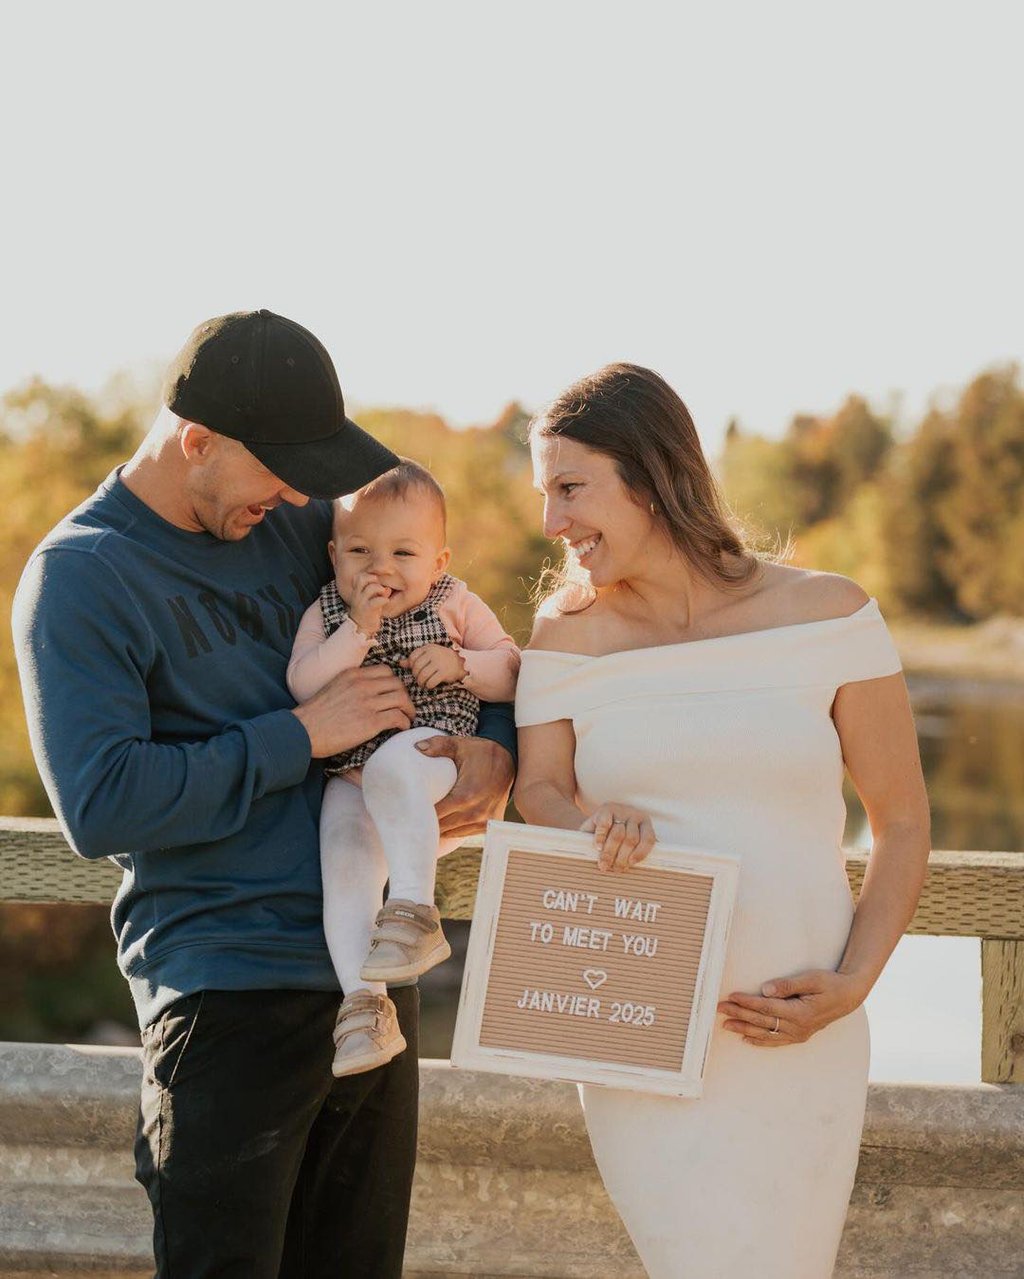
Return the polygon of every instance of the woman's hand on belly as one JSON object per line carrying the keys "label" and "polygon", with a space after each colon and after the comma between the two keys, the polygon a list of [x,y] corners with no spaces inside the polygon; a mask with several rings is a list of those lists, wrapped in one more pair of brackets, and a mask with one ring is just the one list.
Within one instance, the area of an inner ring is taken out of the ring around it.
{"label": "woman's hand on belly", "polygon": [[852,977],[827,970],[809,970],[790,977],[774,979],[763,984],[761,996],[734,992],[718,1003],[718,1012],[726,1017],[723,1028],[739,1035],[754,1046],[775,1047],[805,1042],[824,1027],[854,1011],[863,1001],[865,994],[859,982]]}
{"label": "woman's hand on belly", "polygon": [[581,831],[594,834],[596,847],[599,854],[598,870],[624,872],[647,857],[654,845],[656,838],[653,826],[648,815],[640,810],[617,802],[601,804],[580,826]]}

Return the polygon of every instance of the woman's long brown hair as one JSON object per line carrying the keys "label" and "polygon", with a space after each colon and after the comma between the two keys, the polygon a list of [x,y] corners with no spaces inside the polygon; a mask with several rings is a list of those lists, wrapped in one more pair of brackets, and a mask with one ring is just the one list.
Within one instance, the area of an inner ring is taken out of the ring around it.
{"label": "woman's long brown hair", "polygon": [[[657,373],[633,364],[615,362],[574,383],[530,422],[530,438],[565,437],[613,459],[620,477],[638,505],[649,507],[655,520],[693,569],[708,581],[730,588],[747,583],[760,564],[737,530],[704,455],[691,415],[683,401]],[[595,598],[570,551],[561,567],[544,573],[537,595],[562,611],[577,611],[568,605],[582,599],[584,607]]]}

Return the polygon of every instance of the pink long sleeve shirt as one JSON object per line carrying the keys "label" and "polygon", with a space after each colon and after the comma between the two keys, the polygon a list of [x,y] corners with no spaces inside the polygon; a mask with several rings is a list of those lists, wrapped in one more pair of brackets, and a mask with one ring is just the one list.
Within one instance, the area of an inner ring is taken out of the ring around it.
{"label": "pink long sleeve shirt", "polygon": [[[437,606],[437,614],[466,666],[465,687],[484,701],[497,702],[513,700],[521,658],[520,651],[490,608],[460,580],[455,579],[455,588]],[[349,617],[330,636],[326,635],[319,601],[315,601],[304,613],[294,642],[286,677],[289,690],[298,703],[307,701],[338,673],[362,665],[374,641],[363,635]]]}

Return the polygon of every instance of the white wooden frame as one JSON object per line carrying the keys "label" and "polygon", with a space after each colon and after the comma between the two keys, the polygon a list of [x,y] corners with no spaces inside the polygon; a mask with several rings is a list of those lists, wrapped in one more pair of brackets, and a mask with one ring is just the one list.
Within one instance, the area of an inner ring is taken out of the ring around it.
{"label": "white wooden frame", "polygon": [[566,1057],[529,1049],[509,1049],[481,1045],[482,1022],[509,856],[513,850],[532,851],[571,859],[596,861],[593,835],[559,829],[504,822],[488,823],[451,1058],[453,1066],[530,1077],[557,1079],[694,1098],[701,1094],[703,1072],[723,974],[727,938],[739,873],[738,857],[658,843],[643,865],[654,868],[689,872],[710,877],[713,881],[688,1032],[680,1068],[676,1070]]}

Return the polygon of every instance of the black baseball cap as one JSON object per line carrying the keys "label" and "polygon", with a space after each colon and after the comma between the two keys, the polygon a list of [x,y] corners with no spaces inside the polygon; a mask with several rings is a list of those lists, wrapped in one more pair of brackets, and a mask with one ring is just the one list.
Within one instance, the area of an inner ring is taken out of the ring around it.
{"label": "black baseball cap", "polygon": [[198,325],[169,368],[163,388],[163,402],[173,413],[238,441],[290,487],[309,497],[332,498],[351,493],[400,463],[398,457],[346,417],[338,376],[328,353],[319,340],[306,328],[267,309],[217,316]]}

